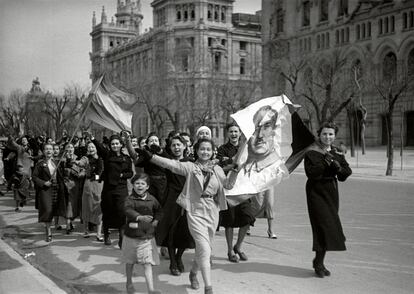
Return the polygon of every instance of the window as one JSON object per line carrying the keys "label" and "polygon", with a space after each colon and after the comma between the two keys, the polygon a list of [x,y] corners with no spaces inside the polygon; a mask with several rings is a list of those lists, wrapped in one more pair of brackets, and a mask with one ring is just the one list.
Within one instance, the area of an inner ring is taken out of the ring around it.
{"label": "window", "polygon": [[395,30],[395,17],[393,16],[391,16],[390,23],[390,32],[394,32]]}
{"label": "window", "polygon": [[245,74],[245,70],[246,62],[244,58],[241,58],[240,61],[240,74],[243,75]]}
{"label": "window", "polygon": [[212,39],[210,36],[208,39],[208,47],[211,47],[212,45]]}
{"label": "window", "polygon": [[226,39],[222,39],[221,41],[221,45],[225,47],[226,45]]}
{"label": "window", "polygon": [[195,9],[193,4],[191,4],[190,7],[190,19],[193,20],[195,19]]}
{"label": "window", "polygon": [[379,19],[378,25],[379,29],[379,33],[380,35],[383,34],[383,20],[381,19]]}
{"label": "window", "polygon": [[360,32],[360,26],[359,23],[356,27],[356,39],[359,40],[360,40],[360,35],[361,37]]}
{"label": "window", "polygon": [[304,1],[303,4],[303,13],[302,26],[309,26],[310,24],[310,1]]}
{"label": "window", "polygon": [[320,49],[320,37],[318,34],[316,41],[317,50],[318,49]]}
{"label": "window", "polygon": [[339,30],[336,30],[335,38],[336,37],[335,39],[335,43],[338,44],[339,44]]}
{"label": "window", "polygon": [[221,68],[221,54],[219,52],[215,52],[217,53],[214,53],[214,71],[219,72]]}
{"label": "window", "polygon": [[371,22],[368,22],[367,24],[368,30],[367,34],[370,39],[371,35]]}
{"label": "window", "polygon": [[189,58],[188,54],[183,54],[182,57],[182,71],[187,72],[188,72],[189,66]]}
{"label": "window", "polygon": [[391,82],[395,80],[397,71],[397,65],[396,61],[397,61],[396,55],[392,52],[390,52],[384,57],[383,64],[383,77],[385,81]]}
{"label": "window", "polygon": [[328,14],[329,4],[328,0],[321,0],[320,3],[320,19],[319,17],[320,22],[327,21],[328,19]]}
{"label": "window", "polygon": [[325,48],[325,36],[323,33],[321,36],[321,47],[322,49]]}
{"label": "window", "polygon": [[209,4],[208,7],[207,15],[207,19],[211,21],[212,19],[212,15],[213,5]]}
{"label": "window", "polygon": [[223,6],[221,9],[221,20],[222,22],[226,22],[226,7]]}
{"label": "window", "polygon": [[184,16],[183,14],[183,20],[186,21],[188,20],[188,7],[189,6],[185,5],[183,6],[184,14],[183,12]]}
{"label": "window", "polygon": [[366,35],[366,26],[364,22],[362,25],[361,31],[362,35],[362,39],[365,39]]}
{"label": "window", "polygon": [[338,12],[338,16],[341,16],[348,15],[348,0],[339,0]]}
{"label": "window", "polygon": [[406,29],[408,26],[408,17],[407,13],[403,13],[403,29]]}
{"label": "window", "polygon": [[411,28],[414,27],[414,11],[410,11],[409,23],[409,27]]}
{"label": "window", "polygon": [[384,24],[385,28],[384,32],[387,33],[389,32],[389,21],[387,16],[385,19],[385,20]]}
{"label": "window", "polygon": [[412,49],[408,55],[407,62],[407,73],[409,77],[413,77],[414,75],[414,49]]}
{"label": "window", "polygon": [[327,31],[326,36],[326,47],[329,48],[330,46],[330,41],[329,34]]}
{"label": "window", "polygon": [[245,51],[247,47],[247,42],[243,41],[238,42],[240,43],[240,50]]}
{"label": "window", "polygon": [[178,5],[176,7],[176,19],[177,21],[181,21],[181,7],[182,6]]}

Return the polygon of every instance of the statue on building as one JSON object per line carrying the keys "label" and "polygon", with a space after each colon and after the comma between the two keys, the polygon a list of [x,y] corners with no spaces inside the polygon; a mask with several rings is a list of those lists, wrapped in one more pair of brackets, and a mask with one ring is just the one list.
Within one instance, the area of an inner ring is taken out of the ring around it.
{"label": "statue on building", "polygon": [[34,93],[32,92],[41,92],[40,83],[39,79],[37,76],[32,82],[32,87],[30,91],[30,92]]}

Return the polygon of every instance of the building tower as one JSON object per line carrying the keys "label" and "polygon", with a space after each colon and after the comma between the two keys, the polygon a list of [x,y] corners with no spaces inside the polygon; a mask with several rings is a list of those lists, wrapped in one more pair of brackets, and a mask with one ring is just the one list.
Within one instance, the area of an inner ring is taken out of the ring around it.
{"label": "building tower", "polygon": [[116,21],[112,18],[111,22],[108,22],[104,6],[102,7],[101,18],[101,22],[96,25],[96,19],[95,12],[93,12],[92,23],[92,31],[90,34],[92,38],[92,51],[90,54],[90,58],[92,65],[92,69],[90,77],[94,83],[101,73],[105,71],[105,53],[114,47],[126,42],[131,39],[137,37],[141,32],[141,28],[143,16],[141,12],[141,7],[140,0],[133,1],[129,0],[118,0],[117,6]]}

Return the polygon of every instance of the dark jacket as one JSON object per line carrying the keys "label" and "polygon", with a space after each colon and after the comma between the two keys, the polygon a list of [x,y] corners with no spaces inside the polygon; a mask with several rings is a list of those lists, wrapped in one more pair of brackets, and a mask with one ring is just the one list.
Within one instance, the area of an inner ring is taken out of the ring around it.
{"label": "dark jacket", "polygon": [[[125,231],[125,235],[132,238],[146,239],[150,239],[154,237],[155,232],[155,228],[153,224],[154,221],[160,221],[163,215],[161,207],[159,203],[154,196],[147,193],[147,197],[143,201],[133,190],[132,193],[126,200],[124,206],[124,212],[127,219],[127,223]],[[149,223],[137,221],[137,216],[149,215],[153,217],[153,222]],[[132,222],[138,223],[138,228],[130,228],[129,225]]]}

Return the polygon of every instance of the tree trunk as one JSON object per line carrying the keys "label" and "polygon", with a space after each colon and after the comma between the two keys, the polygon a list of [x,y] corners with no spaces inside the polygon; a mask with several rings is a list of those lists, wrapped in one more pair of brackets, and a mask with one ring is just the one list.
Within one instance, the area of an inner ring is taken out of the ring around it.
{"label": "tree trunk", "polygon": [[355,148],[354,131],[353,123],[354,121],[352,115],[352,111],[348,109],[347,110],[347,115],[349,128],[350,136],[350,141],[351,157],[355,157]]}
{"label": "tree trunk", "polygon": [[387,140],[388,138],[387,147],[387,156],[388,158],[387,163],[386,176],[391,176],[393,171],[393,136],[392,117],[393,110],[391,107],[386,115],[387,129]]}
{"label": "tree trunk", "polygon": [[361,122],[360,127],[360,135],[361,145],[362,155],[365,155],[366,148],[365,143],[365,128],[366,130],[365,122]]}

